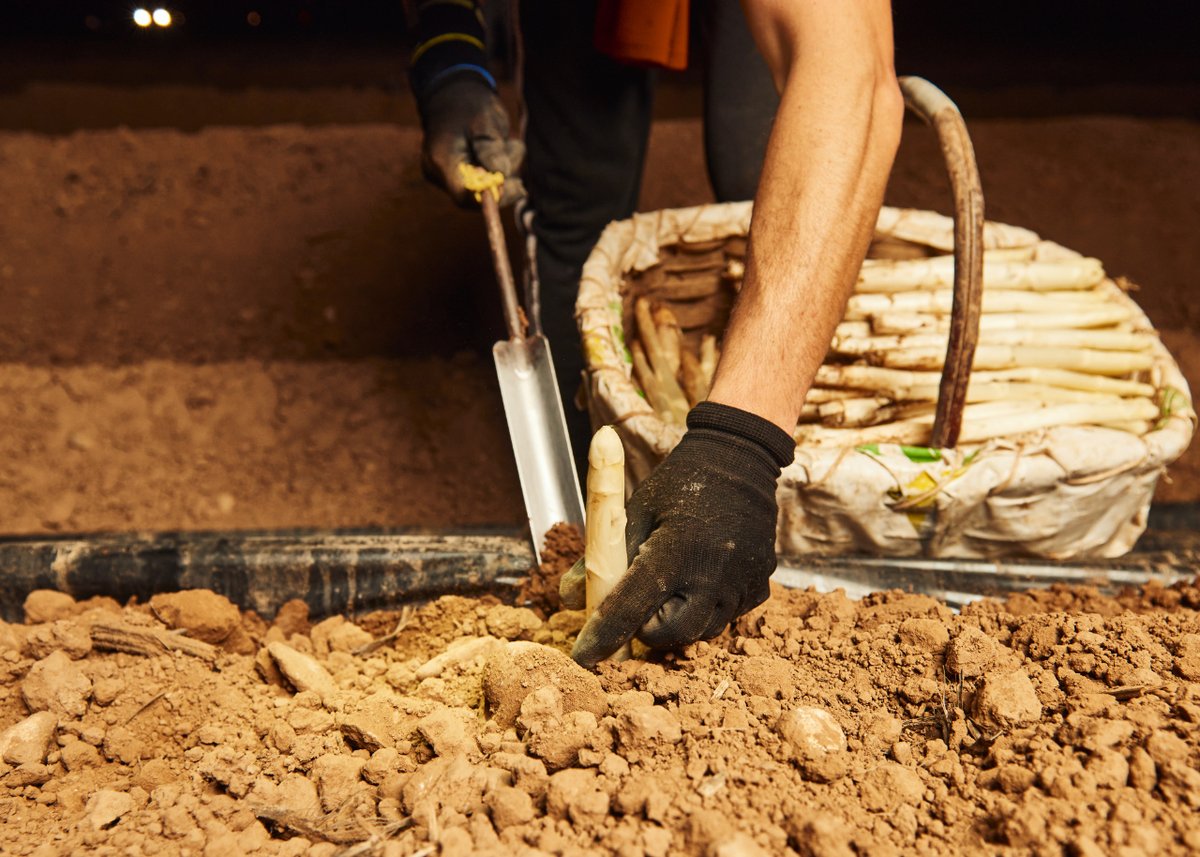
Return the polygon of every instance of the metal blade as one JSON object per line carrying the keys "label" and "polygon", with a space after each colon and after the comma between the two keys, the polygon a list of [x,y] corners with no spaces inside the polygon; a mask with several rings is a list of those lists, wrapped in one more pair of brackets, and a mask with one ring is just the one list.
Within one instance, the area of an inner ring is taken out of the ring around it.
{"label": "metal blade", "polygon": [[583,504],[548,342],[542,335],[536,335],[523,340],[506,340],[495,343],[493,350],[504,407],[536,554],[540,564],[545,534],[552,525],[561,522],[583,527]]}

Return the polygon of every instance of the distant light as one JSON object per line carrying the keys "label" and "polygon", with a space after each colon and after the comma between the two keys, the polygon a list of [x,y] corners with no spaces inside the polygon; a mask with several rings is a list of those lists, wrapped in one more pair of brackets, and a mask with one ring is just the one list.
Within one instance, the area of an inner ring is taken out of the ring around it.
{"label": "distant light", "polygon": [[252,27],[256,27],[260,25],[262,21],[262,15],[257,11],[251,11],[247,14],[246,18],[248,25]]}
{"label": "distant light", "polygon": [[96,31],[100,29],[101,23],[100,19],[94,15],[87,15],[84,20],[85,26],[88,29],[92,31]]}
{"label": "distant light", "polygon": [[160,27],[169,27],[172,22],[172,17],[170,12],[164,8],[158,8],[154,10],[152,17],[154,23]]}
{"label": "distant light", "polygon": [[143,28],[150,26],[153,20],[151,13],[147,10],[143,8],[136,8],[133,13],[133,20],[136,25]]}

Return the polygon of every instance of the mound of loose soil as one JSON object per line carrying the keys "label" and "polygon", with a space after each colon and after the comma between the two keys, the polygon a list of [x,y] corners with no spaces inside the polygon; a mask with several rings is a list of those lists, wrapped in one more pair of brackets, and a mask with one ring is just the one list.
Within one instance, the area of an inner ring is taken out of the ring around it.
{"label": "mound of loose soil", "polygon": [[0,625],[0,852],[15,854],[212,854],[837,855],[906,853],[1185,854],[1200,847],[1200,585],[1148,589],[1113,599],[1090,590],[1063,589],[973,605],[958,617],[929,597],[886,592],[857,603],[835,594],[783,590],[721,637],[666,658],[603,664],[596,675],[580,669],[565,654],[583,618],[580,613],[537,614],[490,599],[447,597],[403,615],[382,641],[363,629],[393,624],[336,617],[313,624],[298,601],[285,606],[271,626],[208,592],[166,595],[123,609],[105,598],[79,604],[56,592],[30,595],[25,625]]}

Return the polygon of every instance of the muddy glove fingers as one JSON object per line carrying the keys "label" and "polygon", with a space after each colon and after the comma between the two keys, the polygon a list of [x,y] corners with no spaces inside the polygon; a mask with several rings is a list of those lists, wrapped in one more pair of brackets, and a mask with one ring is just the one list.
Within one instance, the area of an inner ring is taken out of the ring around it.
{"label": "muddy glove fingers", "polygon": [[634,556],[630,568],[580,632],[572,657],[590,667],[635,636],[653,648],[674,648],[720,633],[732,619],[763,602],[769,593],[769,578],[775,567],[774,543],[777,513],[774,488],[782,467],[794,457],[794,442],[786,432],[751,413],[708,401],[695,407],[688,417],[688,432],[677,447],[636,491],[628,508],[627,547]]}
{"label": "muddy glove fingers", "polygon": [[578,663],[590,668],[629,642],[655,613],[668,596],[659,586],[653,573],[649,573],[636,562],[588,619],[577,638],[571,654]]}
{"label": "muddy glove fingers", "polygon": [[[667,528],[660,528],[646,542],[626,574],[588,620],[578,637],[571,656],[584,666],[591,667],[635,637],[652,649],[677,649],[696,641],[719,635],[734,617],[763,601],[744,599],[736,577],[750,570],[729,567],[735,552],[727,551],[726,562],[714,556],[712,551],[702,550],[708,557],[698,562],[711,573],[711,580],[695,579],[688,569],[696,567],[697,557],[687,555],[695,545],[694,538],[681,540]],[[774,568],[773,539],[769,559],[754,564],[768,577]]]}
{"label": "muddy glove fingers", "polygon": [[475,207],[474,194],[464,187],[458,164],[465,163],[478,165],[506,176],[501,203],[513,201],[524,193],[521,183],[515,176],[523,159],[525,146],[519,141],[509,139],[510,124],[504,106],[490,86],[474,75],[467,75],[444,84],[421,100],[420,107],[424,136],[422,151],[422,170],[431,182],[445,189],[455,202],[464,207]]}
{"label": "muddy glove fingers", "polygon": [[734,617],[744,611],[738,609],[738,605],[723,599],[719,591],[675,593],[644,623],[636,637],[649,647],[655,649],[675,648],[697,640],[707,639],[719,635]]}

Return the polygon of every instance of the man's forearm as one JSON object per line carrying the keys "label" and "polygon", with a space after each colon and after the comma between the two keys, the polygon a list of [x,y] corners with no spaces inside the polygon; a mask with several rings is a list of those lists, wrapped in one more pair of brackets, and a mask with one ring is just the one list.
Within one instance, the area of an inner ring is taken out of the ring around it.
{"label": "man's forearm", "polygon": [[892,65],[890,9],[883,0],[854,0],[824,4],[810,0],[744,0],[752,30],[782,93],[755,202],[745,278],[727,332],[710,400],[756,413],[791,433],[812,380],[843,312],[871,236],[899,139],[903,108]]}

